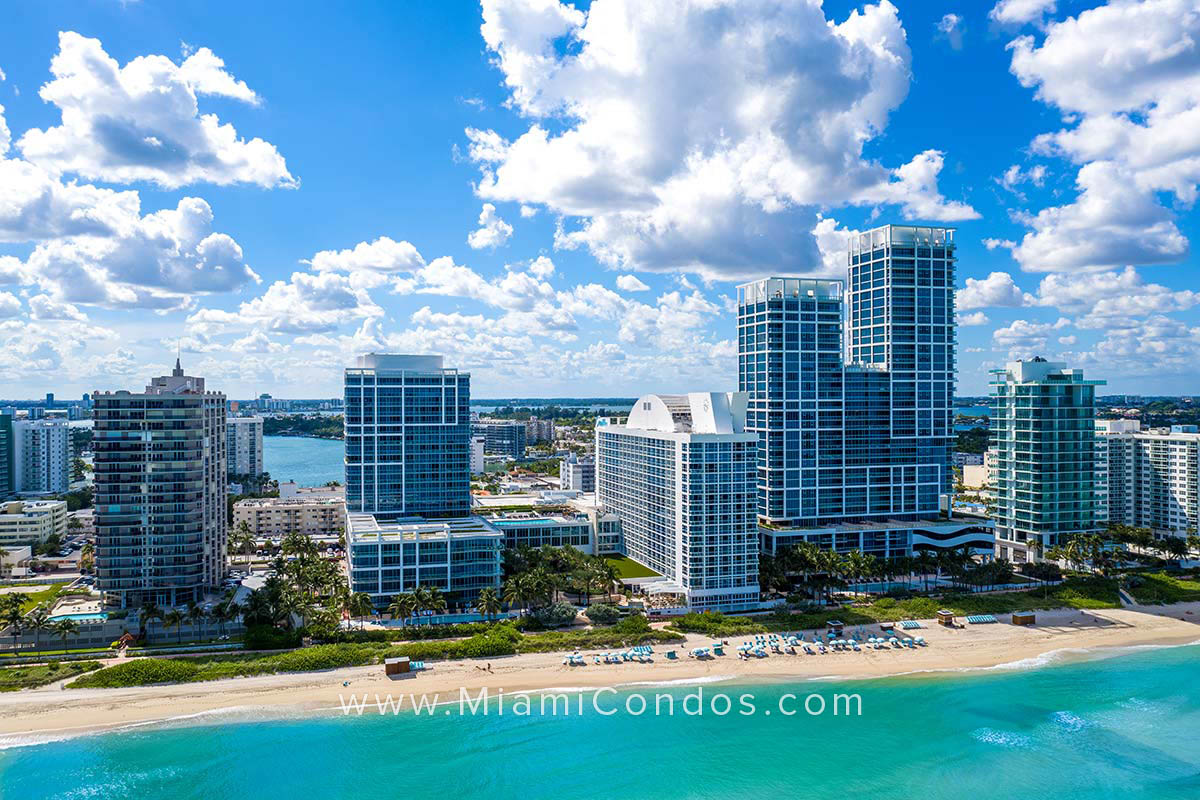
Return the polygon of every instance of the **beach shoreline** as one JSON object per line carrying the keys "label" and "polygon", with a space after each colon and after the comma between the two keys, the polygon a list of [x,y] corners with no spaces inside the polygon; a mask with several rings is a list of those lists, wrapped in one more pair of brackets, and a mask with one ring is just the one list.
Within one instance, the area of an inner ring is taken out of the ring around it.
{"label": "beach shoreline", "polygon": [[[683,644],[655,646],[654,663],[593,664],[589,650],[586,667],[565,667],[562,653],[544,653],[465,661],[430,662],[431,669],[397,681],[384,676],[382,666],[355,667],[312,673],[290,673],[204,682],[110,689],[66,689],[60,684],[0,695],[0,748],[141,726],[227,715],[265,719],[342,713],[340,702],[344,696],[422,695],[443,702],[458,702],[461,689],[475,697],[482,688],[512,696],[521,693],[584,691],[606,688],[666,687],[722,681],[740,685],[813,681],[845,681],[899,677],[920,678],[1026,669],[1118,654],[1143,647],[1187,645],[1200,642],[1200,602],[1169,606],[1079,611],[1064,609],[1038,612],[1038,625],[1027,629],[1004,622],[949,630],[925,620],[919,634],[927,639],[929,647],[803,655],[774,654],[764,659],[739,660],[734,649],[745,637],[731,639],[727,655],[702,661],[686,657],[691,648],[711,644],[711,637],[690,634]],[[681,658],[673,661],[663,657],[667,649],[677,649]]]}

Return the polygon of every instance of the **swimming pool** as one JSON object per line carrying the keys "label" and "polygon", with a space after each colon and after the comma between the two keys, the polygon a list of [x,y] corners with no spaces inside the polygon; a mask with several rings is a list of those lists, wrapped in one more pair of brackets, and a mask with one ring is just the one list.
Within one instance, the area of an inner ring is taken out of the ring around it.
{"label": "swimming pool", "polygon": [[[923,588],[922,583],[911,583],[904,581],[892,581],[890,582],[875,582],[853,583],[848,585],[849,591],[873,593],[885,593],[891,591],[918,590]],[[935,586],[935,582],[931,580],[930,585],[931,589]]]}
{"label": "swimming pool", "polygon": [[[473,612],[443,614],[432,616],[423,616],[408,620],[407,625],[453,624],[485,621],[483,615]],[[517,616],[516,612],[511,612],[494,615],[490,618],[494,621]],[[385,620],[378,623],[387,626],[400,626],[402,621],[392,620]]]}
{"label": "swimming pool", "polygon": [[92,613],[77,613],[53,615],[47,619],[52,622],[68,619],[78,621],[102,621],[107,619],[107,614],[103,612],[94,612]]}

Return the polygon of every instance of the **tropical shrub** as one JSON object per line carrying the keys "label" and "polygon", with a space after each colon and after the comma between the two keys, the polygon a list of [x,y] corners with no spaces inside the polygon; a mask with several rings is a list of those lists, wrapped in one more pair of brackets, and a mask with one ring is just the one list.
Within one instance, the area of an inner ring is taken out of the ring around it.
{"label": "tropical shrub", "polygon": [[1025,562],[1019,566],[1019,572],[1023,575],[1041,580],[1058,580],[1062,578],[1062,570],[1058,563],[1047,561],[1040,562]]}
{"label": "tropical shrub", "polygon": [[550,628],[561,627],[572,623],[577,615],[577,608],[572,604],[561,601],[534,611],[532,616],[545,627]]}
{"label": "tropical shrub", "polygon": [[587,608],[586,613],[591,622],[597,625],[610,625],[615,623],[620,619],[621,615],[619,610],[615,605],[602,603],[592,605]]}
{"label": "tropical shrub", "polygon": [[619,622],[616,626],[616,629],[623,634],[642,634],[650,632],[651,628],[648,621],[644,615],[638,614],[632,614]]}
{"label": "tropical shrub", "polygon": [[197,665],[184,660],[172,659],[138,658],[82,676],[69,684],[67,688],[110,688],[191,681],[196,679],[201,669]]}
{"label": "tropical shrub", "polygon": [[295,648],[299,646],[301,637],[298,632],[281,630],[268,625],[252,625],[247,628],[243,641],[243,647],[247,650],[271,650]]}

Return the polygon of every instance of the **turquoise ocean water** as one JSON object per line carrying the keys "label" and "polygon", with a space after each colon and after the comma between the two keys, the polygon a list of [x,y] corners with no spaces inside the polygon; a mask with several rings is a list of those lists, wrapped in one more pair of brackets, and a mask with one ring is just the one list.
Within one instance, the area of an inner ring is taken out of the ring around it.
{"label": "turquoise ocean water", "polygon": [[302,486],[321,486],[332,480],[344,483],[344,445],[342,441],[303,437],[265,436],[263,440],[264,453],[263,458],[265,467],[273,479],[281,481],[295,481]]}
{"label": "turquoise ocean water", "polygon": [[[671,716],[602,715],[586,707],[582,715],[502,716],[452,714],[344,717],[251,721],[208,720],[184,725],[146,727],[0,751],[0,796],[25,800],[44,798],[482,798],[531,800],[573,798],[911,798],[923,800],[1022,800],[1026,798],[1154,800],[1200,798],[1200,646],[1140,651],[1115,658],[1016,671],[908,676],[884,680],[739,686],[720,682],[703,685],[707,704],[713,693],[754,692],[758,714],[728,715]],[[765,715],[785,692],[831,696],[837,691],[861,694],[862,717]],[[642,687],[625,691],[672,693],[679,701],[697,686]],[[603,709],[619,706],[625,696],[602,695]],[[341,687],[331,687],[333,705]]]}

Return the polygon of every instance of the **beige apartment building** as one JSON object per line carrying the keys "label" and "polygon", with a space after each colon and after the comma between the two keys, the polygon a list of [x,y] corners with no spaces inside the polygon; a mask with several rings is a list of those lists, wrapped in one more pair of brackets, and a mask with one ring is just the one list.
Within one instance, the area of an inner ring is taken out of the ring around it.
{"label": "beige apartment building", "polygon": [[68,514],[66,501],[44,500],[42,501],[13,501],[0,503],[0,547],[11,550],[11,546],[40,544],[46,541],[52,534],[56,534],[61,538],[66,535]]}
{"label": "beige apartment building", "polygon": [[258,538],[281,537],[293,531],[312,536],[333,536],[345,530],[345,500],[339,497],[301,495],[293,497],[245,499],[234,504],[234,529],[244,521]]}

